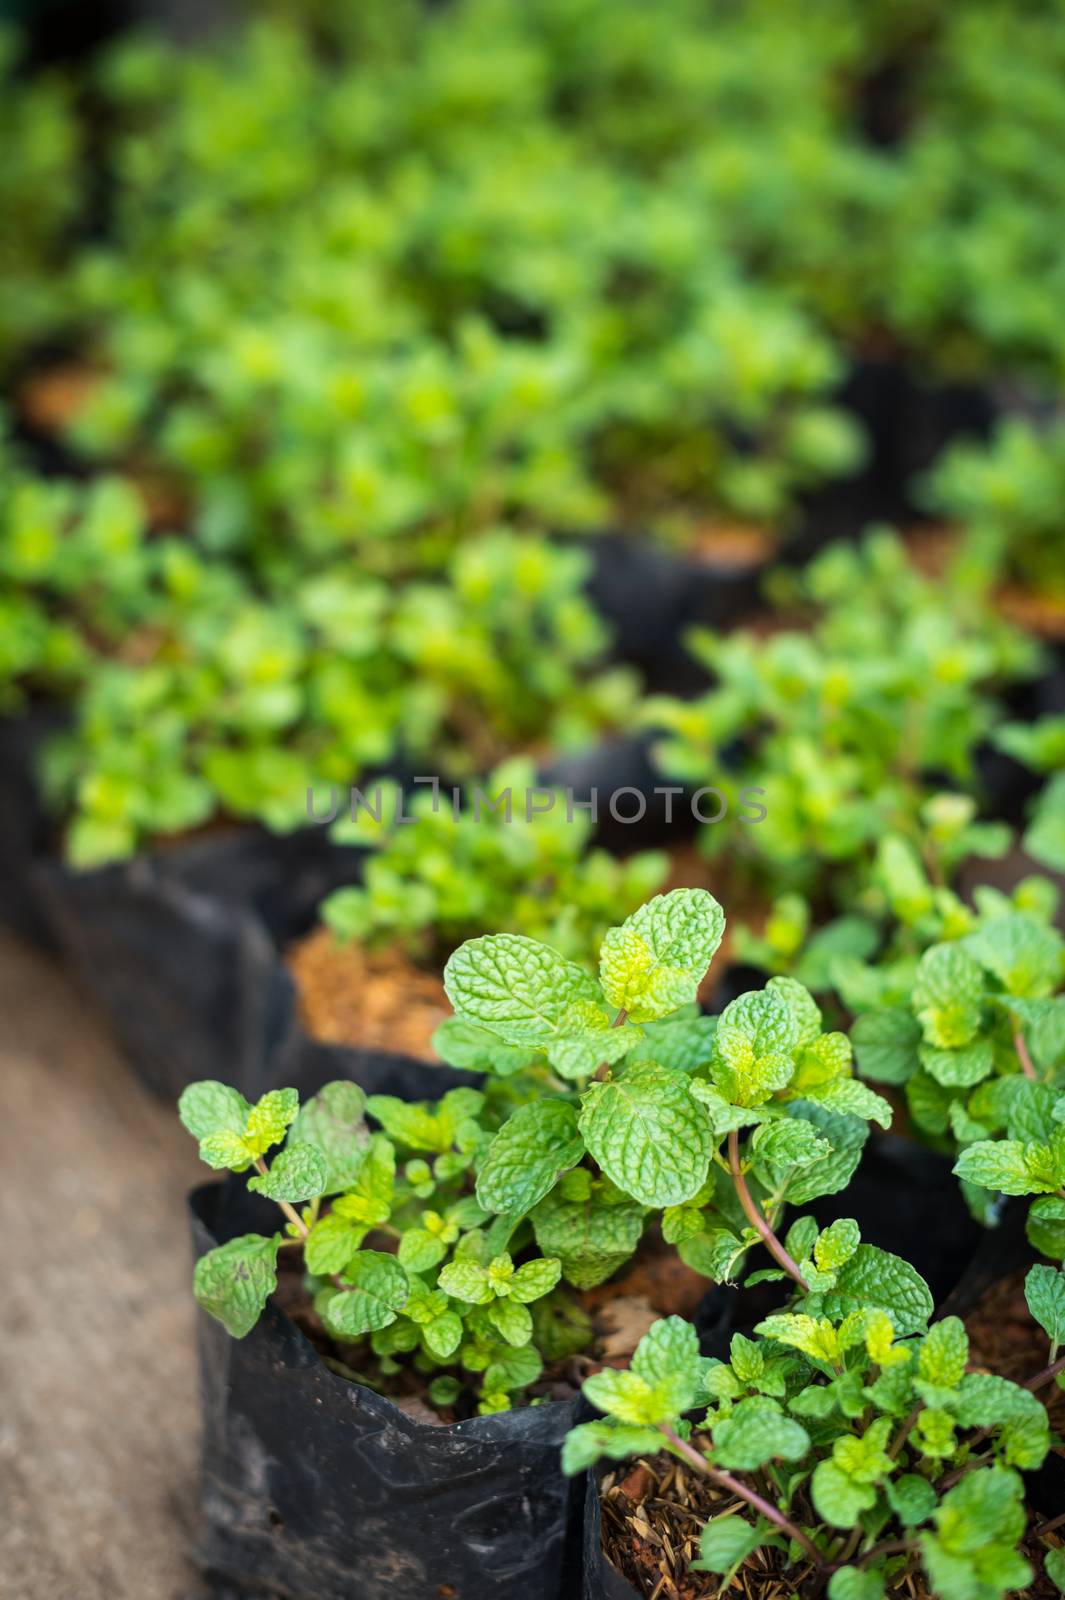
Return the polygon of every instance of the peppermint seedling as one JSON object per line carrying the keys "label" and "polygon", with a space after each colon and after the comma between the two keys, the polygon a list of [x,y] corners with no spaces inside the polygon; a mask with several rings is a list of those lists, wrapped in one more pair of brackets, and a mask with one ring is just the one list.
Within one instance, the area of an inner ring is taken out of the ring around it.
{"label": "peppermint seedling", "polygon": [[913,1122],[928,1135],[959,1150],[956,1168],[973,1212],[987,1222],[997,1214],[995,1195],[1035,1195],[1028,1222],[1029,1238],[1038,1249],[1060,1261],[1065,1255],[1065,995],[1065,941],[1047,919],[1053,907],[1035,880],[1019,892],[1030,908],[1023,910],[991,890],[977,891],[977,913],[967,912],[955,938],[929,944],[916,961],[901,955],[878,970],[837,963],[834,971],[845,999],[859,1014],[851,1032],[862,1077],[903,1087]]}
{"label": "peppermint seedling", "polygon": [[822,1280],[810,1262],[798,1263],[773,1231],[786,1204],[801,1204],[844,1187],[855,1169],[872,1119],[889,1124],[888,1103],[854,1078],[846,1035],[821,1031],[821,1014],[808,991],[791,978],[774,978],[762,992],[740,996],[717,1019],[700,1016],[693,1003],[724,930],[724,914],[707,890],[678,889],[649,901],[602,938],[597,977],[538,942],[519,935],[488,936],[465,943],[446,964],[445,985],[456,1015],[438,1028],[434,1047],[451,1064],[506,1076],[532,1061],[542,1073],[543,1091],[515,1111],[488,1145],[477,1176],[477,1201],[509,1228],[528,1222],[541,1250],[559,1257],[566,1280],[580,1287],[603,1281],[635,1249],[649,1214],[659,1212],[664,1235],[691,1267],[718,1281],[733,1276],[749,1248],[762,1243],[775,1261],[767,1276],[789,1276],[805,1289]]}
{"label": "peppermint seedling", "polygon": [[603,1456],[615,1459],[667,1449],[741,1502],[741,1511],[706,1523],[695,1568],[731,1576],[757,1551],[800,1583],[808,1576],[827,1588],[831,1600],[875,1600],[919,1570],[942,1600],[993,1600],[1032,1581],[1033,1569],[1018,1548],[1026,1526],[1021,1473],[1041,1465],[1051,1445],[1050,1423],[1038,1394],[1060,1377],[1065,1359],[1056,1358],[1057,1340],[1065,1335],[1065,1278],[1052,1268],[1034,1268],[1027,1285],[1029,1305],[1052,1339],[1052,1362],[1024,1385],[968,1369],[969,1343],[962,1321],[950,1316],[925,1329],[932,1298],[909,1267],[893,1293],[871,1305],[863,1285],[810,1297],[758,1324],[756,1340],[734,1334],[728,1363],[700,1356],[695,1328],[675,1316],[656,1323],[642,1339],[628,1371],[605,1369],[585,1380],[584,1393],[606,1416],[572,1429],[563,1450],[564,1470],[579,1473]]}

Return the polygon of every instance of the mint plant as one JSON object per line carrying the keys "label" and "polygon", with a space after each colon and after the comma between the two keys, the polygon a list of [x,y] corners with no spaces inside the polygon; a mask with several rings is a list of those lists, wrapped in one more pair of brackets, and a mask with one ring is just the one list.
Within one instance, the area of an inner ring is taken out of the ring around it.
{"label": "mint plant", "polygon": [[315,1307],[327,1332],[344,1344],[363,1340],[358,1371],[384,1383],[409,1359],[418,1371],[437,1372],[429,1396],[453,1398],[480,1373],[479,1407],[498,1410],[538,1380],[544,1364],[588,1343],[590,1326],[559,1280],[578,1290],[600,1284],[630,1258],[652,1217],[689,1266],[715,1280],[732,1277],[751,1248],[764,1245],[772,1259],[762,1276],[791,1279],[806,1293],[867,1294],[924,1308],[924,1290],[903,1262],[859,1242],[852,1227],[823,1235],[800,1219],[782,1241],[775,1230],[785,1203],[800,1205],[845,1187],[859,1159],[869,1118],[890,1121],[887,1103],[853,1077],[846,1036],[821,1032],[818,1008],[802,986],[784,977],[736,1001],[717,1019],[699,1016],[693,1000],[725,927],[721,908],[705,890],[677,890],[647,902],[601,940],[598,976],[525,935],[501,934],[468,941],[448,960],[444,981],[456,1014],[438,1028],[434,1044],[444,1059],[487,1075],[484,1090],[453,1089],[435,1103],[417,1105],[335,1084],[300,1108],[295,1090],[273,1091],[252,1108],[233,1090],[211,1081],[183,1094],[180,1112],[209,1166],[254,1174],[248,1186],[280,1204],[286,1223],[273,1236],[247,1235],[205,1255],[196,1271],[196,1298],[237,1337],[250,1330],[274,1286],[278,1250],[301,1245]]}
{"label": "mint plant", "polygon": [[[827,1586],[830,1600],[874,1600],[922,1572],[930,1592],[950,1600],[996,1599],[1033,1581],[1033,1568],[1019,1550],[1026,1524],[1021,1473],[1041,1465],[1052,1438],[1041,1392],[1062,1381],[1065,1279],[1059,1270],[1036,1266],[1025,1283],[1029,1308],[1051,1339],[1050,1363],[1023,1385],[992,1374],[968,1371],[969,1345],[964,1323],[951,1316],[927,1326],[931,1296],[870,1305],[863,1291],[814,1295],[758,1323],[755,1340],[735,1333],[727,1362],[701,1356],[694,1327],[675,1316],[656,1323],[642,1339],[627,1371],[604,1369],[585,1380],[584,1393],[606,1416],[570,1431],[562,1460],[569,1473],[582,1471],[603,1456],[615,1459],[667,1450],[742,1503],[739,1512],[712,1518],[703,1529],[697,1569],[722,1574],[725,1585],[757,1550],[773,1569]],[[826,1261],[844,1262],[858,1231],[839,1221],[814,1244]]]}
{"label": "mint plant", "polygon": [[319,916],[339,940],[370,945],[397,944],[416,959],[442,962],[461,941],[482,932],[512,932],[537,937],[578,961],[596,958],[600,936],[618,914],[633,909],[657,889],[665,877],[669,860],[663,852],[647,851],[622,860],[588,845],[594,828],[589,813],[568,806],[565,793],[538,789],[534,764],[517,757],[484,777],[457,812],[449,796],[423,789],[406,801],[404,821],[396,822],[394,797],[371,786],[365,797],[369,809],[332,825],[336,839],[368,845],[373,850],[364,867],[362,884],[337,889],[322,902]]}
{"label": "mint plant", "polygon": [[[762,789],[765,820],[743,830],[743,849],[732,865],[765,892],[818,896],[828,910],[859,911],[879,842],[885,832],[899,833],[920,850],[925,837],[925,807],[967,805],[961,789],[973,783],[973,751],[995,723],[995,686],[1033,670],[1039,657],[1029,641],[994,617],[979,597],[952,596],[948,607],[941,589],[918,574],[892,535],[871,535],[858,550],[838,545],[823,553],[800,579],[777,578],[778,600],[814,608],[807,632],[788,628],[768,634],[692,632],[692,652],[714,673],[715,685],[693,702],[657,697],[646,702],[642,717],[662,734],[656,749],[659,766],[671,777],[697,784],[727,770],[739,783]],[[721,829],[701,828],[699,847],[716,859],[727,844]],[[946,780],[956,787],[938,802]]]}
{"label": "mint plant", "polygon": [[985,1222],[995,1219],[997,1195],[1036,1195],[1028,1220],[1029,1237],[1036,1247],[1059,1260],[1065,1257],[1065,1136],[1059,1138],[1065,1114],[1065,998],[1060,994],[1065,978],[1065,941],[1049,921],[1055,903],[1038,879],[1018,891],[1019,905],[988,889],[977,891],[975,912],[958,904],[950,935],[927,942],[919,954],[902,952],[874,967],[837,960],[832,971],[844,1000],[858,1014],[851,1033],[862,1078],[903,1088],[912,1122],[935,1141],[959,1151],[956,1169],[970,1205]]}

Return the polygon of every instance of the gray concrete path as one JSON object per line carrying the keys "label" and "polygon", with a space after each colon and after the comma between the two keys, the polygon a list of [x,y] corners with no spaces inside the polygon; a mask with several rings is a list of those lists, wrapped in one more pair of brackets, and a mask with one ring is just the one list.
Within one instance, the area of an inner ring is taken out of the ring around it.
{"label": "gray concrete path", "polygon": [[199,1423],[184,1193],[204,1172],[174,1112],[140,1089],[83,999],[49,960],[0,934],[0,1229],[4,1282],[0,1290],[0,1597],[4,1600],[188,1600],[199,1591],[186,1554],[194,1536]]}

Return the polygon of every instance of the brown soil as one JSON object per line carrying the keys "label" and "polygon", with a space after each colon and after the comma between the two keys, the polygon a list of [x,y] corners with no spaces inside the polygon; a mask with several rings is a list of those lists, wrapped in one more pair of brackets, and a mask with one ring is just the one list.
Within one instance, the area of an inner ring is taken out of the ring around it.
{"label": "brown soil", "polygon": [[345,944],[337,940],[329,929],[320,927],[289,949],[285,960],[297,986],[300,1017],[312,1036],[329,1043],[372,1049],[384,1049],[433,1060],[430,1040],[436,1027],[451,1013],[439,973],[416,966],[396,948],[371,953],[356,943]]}
{"label": "brown soil", "polygon": [[103,376],[98,370],[79,362],[69,362],[50,367],[29,377],[22,386],[19,397],[22,413],[31,426],[43,432],[56,433],[66,427],[84,407]]}
{"label": "brown soil", "polygon": [[[604,1554],[647,1600],[708,1600],[719,1593],[720,1575],[691,1571],[691,1561],[698,1558],[700,1533],[708,1518],[744,1510],[744,1503],[666,1453],[633,1463],[624,1463],[606,1473],[601,1482],[602,1538]],[[1048,1360],[1047,1339],[1029,1315],[1024,1299],[1024,1271],[993,1286],[966,1320],[970,1336],[971,1366],[1021,1380],[1041,1370]],[[737,1573],[726,1593],[749,1600],[786,1600],[790,1596],[815,1593],[809,1568],[781,1569],[778,1551],[757,1552]],[[1023,1594],[1031,1600],[1053,1600],[1059,1592],[1043,1571],[1042,1554],[1065,1543],[1065,1526],[1041,1531],[1042,1517],[1035,1514],[1022,1548],[1037,1576]],[[1057,1389],[1041,1391],[1049,1405],[1052,1427],[1060,1434],[1065,1428],[1065,1393]],[[932,1600],[919,1576],[911,1576],[889,1593],[912,1600]]]}
{"label": "brown soil", "polygon": [[779,543],[767,529],[755,525],[723,522],[707,522],[696,526],[688,550],[694,559],[724,570],[739,572],[758,567],[773,558]]}
{"label": "brown soil", "polygon": [[[1047,1335],[1034,1321],[1028,1311],[1024,1293],[1025,1271],[1021,1270],[993,1285],[966,1320],[970,1341],[970,1365],[1021,1382],[1042,1370],[1050,1359]],[[1040,1391],[1040,1397],[1047,1406],[1052,1428],[1065,1437],[1065,1391],[1052,1386]]]}

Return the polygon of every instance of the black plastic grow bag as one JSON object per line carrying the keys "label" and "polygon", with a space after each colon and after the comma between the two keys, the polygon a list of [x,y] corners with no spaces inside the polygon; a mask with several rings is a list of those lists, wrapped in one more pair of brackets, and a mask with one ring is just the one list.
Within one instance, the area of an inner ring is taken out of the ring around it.
{"label": "black plastic grow bag", "polygon": [[[272,1303],[247,1338],[233,1341],[219,1324],[200,1312],[198,1335],[205,1418],[200,1566],[219,1579],[221,1594],[284,1596],[292,1600],[442,1600],[492,1600],[508,1594],[527,1600],[558,1600],[577,1592],[581,1484],[566,1480],[559,1465],[562,1441],[577,1417],[582,1401],[554,1402],[441,1427],[415,1422],[384,1397],[329,1370],[294,1323]],[[239,1206],[225,1186],[207,1185],[190,1199],[195,1255],[245,1230]]]}

